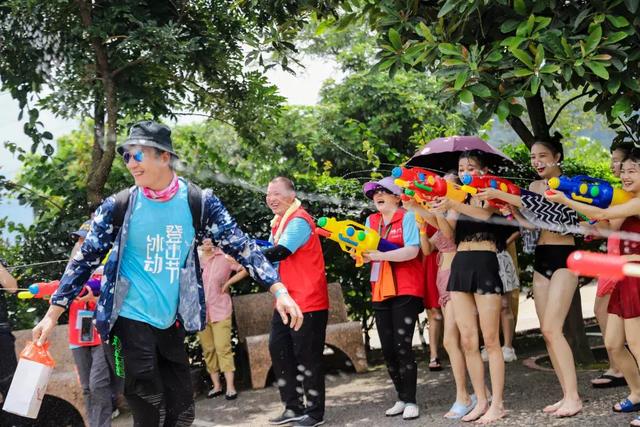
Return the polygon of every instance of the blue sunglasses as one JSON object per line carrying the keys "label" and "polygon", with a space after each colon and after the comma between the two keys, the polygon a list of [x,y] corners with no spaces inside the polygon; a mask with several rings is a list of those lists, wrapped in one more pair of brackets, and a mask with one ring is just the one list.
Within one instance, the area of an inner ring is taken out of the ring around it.
{"label": "blue sunglasses", "polygon": [[126,165],[127,165],[132,157],[137,163],[141,163],[143,161],[144,157],[144,152],[141,150],[137,150],[132,154],[129,152],[124,152],[122,156]]}

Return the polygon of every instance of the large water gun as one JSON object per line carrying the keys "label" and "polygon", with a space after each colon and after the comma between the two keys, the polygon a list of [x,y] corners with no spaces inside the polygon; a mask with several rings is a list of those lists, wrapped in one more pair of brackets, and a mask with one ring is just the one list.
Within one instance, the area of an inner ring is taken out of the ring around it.
{"label": "large water gun", "polygon": [[322,236],[337,242],[343,251],[355,255],[356,261],[356,267],[360,267],[364,264],[362,256],[363,252],[374,250],[385,252],[400,248],[398,246],[381,237],[377,231],[369,227],[350,220],[343,220],[339,221],[334,218],[321,217],[317,222],[317,227],[315,233]]}
{"label": "large water gun", "polygon": [[[30,299],[34,298],[41,299],[49,299],[58,288],[60,281],[58,280],[48,282],[41,282],[30,285],[27,291],[20,291],[17,296],[20,299]],[[101,281],[102,274],[93,274],[86,284],[86,286],[89,286],[94,296],[100,295]]]}
{"label": "large water gun", "polygon": [[612,205],[622,204],[630,200],[634,196],[630,193],[619,188],[613,188],[608,181],[583,175],[572,177],[562,176],[549,179],[548,184],[552,190],[560,191],[573,200],[592,205],[604,209]]}
{"label": "large water gun", "polygon": [[[463,174],[461,178],[462,185],[461,189],[466,192],[473,195],[477,194],[478,190],[484,188],[493,188],[508,193],[519,196],[521,192],[519,187],[510,181],[504,178],[488,175],[479,175]],[[490,206],[499,209],[505,208],[508,204],[502,200],[496,199],[490,199],[488,202]]]}
{"label": "large water gun", "polygon": [[420,168],[411,168],[397,167],[391,172],[395,179],[394,183],[399,186],[404,188],[404,194],[408,197],[412,197],[422,204],[426,201],[432,200],[437,197],[444,197],[461,202],[465,200],[467,195],[460,187],[448,181],[434,173]]}
{"label": "large water gun", "polygon": [[621,279],[626,276],[636,277],[640,277],[640,264],[627,261],[624,256],[606,254],[582,251],[574,251],[569,256],[567,260],[567,265],[570,270],[582,276],[593,277],[605,277],[613,279]]}

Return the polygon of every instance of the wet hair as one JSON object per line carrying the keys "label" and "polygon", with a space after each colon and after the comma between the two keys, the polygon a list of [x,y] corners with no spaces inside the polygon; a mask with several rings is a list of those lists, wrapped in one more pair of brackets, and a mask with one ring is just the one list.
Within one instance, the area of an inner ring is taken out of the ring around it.
{"label": "wet hair", "polygon": [[[485,153],[480,150],[474,149],[472,150],[468,150],[461,153],[459,157],[459,160],[463,159],[467,159],[474,160],[480,169],[487,167],[485,156]],[[457,174],[457,169],[454,173]]]}
{"label": "wet hair", "polygon": [[631,161],[635,163],[640,164],[640,148],[636,147],[632,147],[625,156],[623,160],[623,162],[630,160]]}
{"label": "wet hair", "polygon": [[532,146],[538,144],[543,146],[547,148],[554,156],[559,153],[560,155],[560,162],[564,160],[564,155],[562,143],[558,140],[546,141],[541,140],[533,142]]}
{"label": "wet hair", "polygon": [[627,156],[634,147],[633,143],[629,141],[616,141],[614,140],[611,145],[610,148],[610,152],[612,155],[614,151],[618,150],[623,152],[623,158]]}
{"label": "wet hair", "polygon": [[286,177],[282,176],[277,176],[270,181],[270,183],[274,183],[279,182],[283,183],[285,187],[286,188],[291,191],[295,191],[295,187],[293,181],[290,179]]}

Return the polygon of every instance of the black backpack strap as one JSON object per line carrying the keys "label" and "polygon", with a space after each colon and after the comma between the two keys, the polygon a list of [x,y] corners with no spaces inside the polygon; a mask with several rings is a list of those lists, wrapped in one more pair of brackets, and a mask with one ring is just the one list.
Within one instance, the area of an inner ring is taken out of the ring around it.
{"label": "black backpack strap", "polygon": [[200,187],[188,180],[188,202],[192,217],[193,225],[196,236],[198,237],[202,230],[202,208],[203,192]]}
{"label": "black backpack strap", "polygon": [[112,224],[114,227],[115,231],[114,235],[116,235],[118,229],[122,226],[124,219],[125,214],[128,207],[130,195],[130,190],[131,189],[127,188],[115,194],[115,201],[113,213],[112,218],[113,216]]}

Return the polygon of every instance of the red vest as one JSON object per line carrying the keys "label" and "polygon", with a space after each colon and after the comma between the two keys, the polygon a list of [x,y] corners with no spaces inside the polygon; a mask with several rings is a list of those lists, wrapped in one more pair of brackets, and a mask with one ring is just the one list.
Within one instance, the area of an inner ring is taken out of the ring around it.
{"label": "red vest", "polygon": [[[390,262],[396,283],[398,296],[409,295],[424,298],[424,293],[425,279],[423,267],[420,256],[417,256],[409,261],[399,262]],[[381,226],[382,218],[382,213],[375,213],[369,216],[369,226],[376,231],[380,231],[381,237],[401,247],[404,247],[403,230],[402,224],[406,210],[399,208],[394,215],[390,223],[386,226]]]}
{"label": "red vest", "polygon": [[[279,263],[279,274],[290,295],[300,307],[303,313],[329,309],[329,301],[324,259],[319,237],[314,231],[316,227],[312,217],[301,207],[288,217],[284,225],[284,230],[293,218],[301,218],[309,224],[312,232],[308,241],[288,257]],[[279,221],[272,229],[272,237],[276,232],[279,226]]]}

